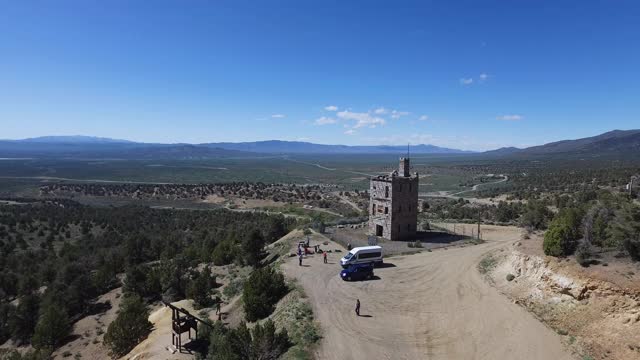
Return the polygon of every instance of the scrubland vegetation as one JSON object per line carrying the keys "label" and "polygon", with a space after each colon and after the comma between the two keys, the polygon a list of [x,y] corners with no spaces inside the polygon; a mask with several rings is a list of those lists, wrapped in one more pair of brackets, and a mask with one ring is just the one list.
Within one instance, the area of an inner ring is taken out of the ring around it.
{"label": "scrubland vegetation", "polygon": [[[125,304],[105,335],[105,342],[116,356],[124,354],[149,332],[145,313],[146,303],[160,299],[171,301],[192,297],[198,306],[210,306],[210,292],[217,284],[207,267],[199,272],[196,266],[201,263],[238,264],[259,267],[264,245],[281,237],[296,225],[295,220],[276,215],[232,212],[223,210],[210,211],[160,210],[134,206],[118,207],[90,207],[67,200],[30,201],[23,205],[5,205],[0,208],[0,325],[0,343],[12,338],[18,344],[31,344],[41,353],[46,354],[64,342],[74,321],[95,311],[106,304],[94,304],[95,297],[123,284],[120,275],[124,273]],[[254,316],[264,316],[264,311]]]}

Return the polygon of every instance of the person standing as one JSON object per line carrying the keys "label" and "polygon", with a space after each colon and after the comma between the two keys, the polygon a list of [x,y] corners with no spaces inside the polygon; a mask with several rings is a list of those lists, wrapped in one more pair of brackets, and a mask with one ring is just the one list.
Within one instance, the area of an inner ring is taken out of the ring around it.
{"label": "person standing", "polygon": [[325,252],[327,251],[323,252],[323,258],[324,264],[327,264],[328,263],[327,258],[327,252]]}
{"label": "person standing", "polygon": [[216,299],[216,314],[222,313],[221,312],[221,305],[222,301],[221,301],[220,297],[217,296]]}
{"label": "person standing", "polygon": [[302,265],[303,256],[302,253],[300,253],[299,258],[299,266],[303,266]]}
{"label": "person standing", "polygon": [[357,316],[360,316],[360,302],[358,298],[356,301],[355,313],[356,311]]}

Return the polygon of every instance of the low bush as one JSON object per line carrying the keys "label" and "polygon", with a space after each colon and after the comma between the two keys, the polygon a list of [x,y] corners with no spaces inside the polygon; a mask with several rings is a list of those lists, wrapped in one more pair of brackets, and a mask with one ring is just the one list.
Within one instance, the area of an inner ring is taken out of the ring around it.
{"label": "low bush", "polygon": [[218,266],[227,265],[233,262],[235,255],[235,244],[229,240],[223,241],[214,248],[212,256],[213,263]]}
{"label": "low bush", "polygon": [[225,297],[229,299],[233,298],[235,296],[243,290],[243,286],[244,282],[241,280],[235,279],[237,280],[233,280],[226,285],[222,292]]}
{"label": "low bush", "polygon": [[118,358],[126,354],[149,335],[153,325],[148,321],[149,312],[146,305],[139,296],[135,295],[124,297],[118,315],[114,321],[110,324],[104,337],[104,342],[109,348],[112,354]]}
{"label": "low bush", "polygon": [[515,278],[516,277],[512,274],[507,274],[506,276],[506,280],[510,282],[514,280]]}
{"label": "low bush", "polygon": [[245,313],[247,321],[253,322],[268,316],[273,312],[275,305],[288,291],[287,287],[284,280],[284,276],[270,267],[263,267],[255,270],[244,284],[243,293],[243,300]]}
{"label": "low bush", "polygon": [[493,256],[489,255],[488,255],[481,260],[478,266],[480,273],[485,274],[492,270],[497,264],[496,260]]}
{"label": "low bush", "polygon": [[37,348],[54,348],[58,346],[62,340],[68,336],[71,329],[71,324],[66,309],[54,304],[53,304],[46,307],[42,313],[35,328],[34,335],[32,339],[32,344]]}
{"label": "low bush", "polygon": [[579,209],[569,208],[561,210],[551,223],[544,237],[543,248],[545,254],[558,257],[571,255],[576,250],[577,242],[581,235],[580,226],[581,228],[582,213]]}
{"label": "low bush", "polygon": [[214,324],[211,334],[208,359],[217,360],[273,360],[277,359],[286,352],[291,345],[287,331],[284,329],[279,332],[276,331],[274,323],[270,319],[262,324],[256,324],[251,330],[246,327],[245,323],[241,323],[236,329],[227,329],[219,323]]}

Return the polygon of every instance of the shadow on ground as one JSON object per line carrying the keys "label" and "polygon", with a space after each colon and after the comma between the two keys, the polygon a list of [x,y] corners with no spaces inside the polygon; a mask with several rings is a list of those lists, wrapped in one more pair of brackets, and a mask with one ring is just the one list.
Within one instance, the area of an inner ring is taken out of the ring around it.
{"label": "shadow on ground", "polygon": [[[415,238],[408,240],[391,241],[382,238],[378,238],[377,244],[383,247],[385,255],[394,255],[415,253],[423,250],[449,246],[461,243],[467,241],[469,237],[450,233],[438,230],[418,232]],[[354,247],[367,246],[369,237],[366,229],[354,229],[346,228],[342,229],[334,228],[327,228],[326,236],[344,247],[348,248],[348,246]],[[414,246],[418,241],[421,246]]]}

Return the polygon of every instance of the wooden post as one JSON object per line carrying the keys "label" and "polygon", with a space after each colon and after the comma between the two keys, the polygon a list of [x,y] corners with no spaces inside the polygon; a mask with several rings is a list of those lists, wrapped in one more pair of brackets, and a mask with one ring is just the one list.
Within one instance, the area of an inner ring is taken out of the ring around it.
{"label": "wooden post", "polygon": [[175,307],[175,306],[166,302],[162,302],[167,306],[171,308],[172,312],[172,343],[176,348],[177,351],[182,352],[183,347],[181,334],[184,332],[188,333],[189,340],[194,340],[191,334],[191,330],[194,329],[195,339],[198,337],[198,322],[210,327],[212,326],[210,323],[190,314],[186,309]]}

